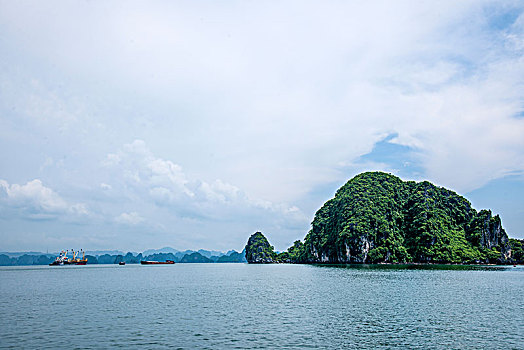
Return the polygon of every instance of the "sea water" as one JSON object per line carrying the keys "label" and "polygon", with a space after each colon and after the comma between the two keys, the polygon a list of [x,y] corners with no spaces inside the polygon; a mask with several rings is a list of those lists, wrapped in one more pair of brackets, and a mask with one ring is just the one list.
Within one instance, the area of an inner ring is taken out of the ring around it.
{"label": "sea water", "polygon": [[524,349],[524,267],[402,266],[373,265],[339,266],[219,264],[176,264],[155,266],[128,265],[124,266],[113,265],[9,267],[0,267],[0,348],[27,349],[100,349],[104,348],[185,349],[405,349]]}

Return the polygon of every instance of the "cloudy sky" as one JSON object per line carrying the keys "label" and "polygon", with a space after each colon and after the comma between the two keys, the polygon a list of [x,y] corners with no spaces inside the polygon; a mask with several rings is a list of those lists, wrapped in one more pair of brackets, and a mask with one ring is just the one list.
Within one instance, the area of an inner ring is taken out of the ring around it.
{"label": "cloudy sky", "polygon": [[524,238],[524,5],[523,1],[282,1],[0,1],[0,251],[40,250],[56,251],[65,248],[141,250],[170,246],[180,249],[242,249],[251,233],[261,229],[279,251],[306,235],[315,211],[347,180],[364,170],[385,170],[406,179],[426,179],[466,196],[476,209],[489,208],[500,215],[509,236]]}

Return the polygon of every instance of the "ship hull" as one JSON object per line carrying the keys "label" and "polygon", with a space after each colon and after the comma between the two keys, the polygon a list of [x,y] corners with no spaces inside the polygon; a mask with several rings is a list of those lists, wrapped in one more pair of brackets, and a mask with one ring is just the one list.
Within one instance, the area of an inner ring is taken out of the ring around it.
{"label": "ship hull", "polygon": [[143,265],[152,265],[169,264],[175,264],[175,262],[171,260],[167,260],[163,262],[155,261],[141,261],[140,263]]}
{"label": "ship hull", "polygon": [[85,265],[87,264],[87,260],[81,260],[79,261],[55,261],[49,264],[49,266],[55,266],[72,265]]}
{"label": "ship hull", "polygon": [[64,265],[85,265],[87,264],[87,260],[85,261],[64,261]]}

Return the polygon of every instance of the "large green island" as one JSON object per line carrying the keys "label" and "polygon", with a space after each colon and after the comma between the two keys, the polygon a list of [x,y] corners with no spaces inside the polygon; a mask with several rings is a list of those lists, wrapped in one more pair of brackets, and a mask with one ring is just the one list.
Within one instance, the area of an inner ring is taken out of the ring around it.
{"label": "large green island", "polygon": [[393,175],[381,172],[365,172],[354,177],[337,191],[335,197],[327,201],[316,213],[308,233],[303,242],[297,241],[285,252],[277,254],[261,232],[253,234],[246,246],[246,258],[249,263],[266,263],[279,262],[302,263],[446,263],[482,264],[489,263],[505,264],[522,261],[522,240],[509,239],[498,215],[493,216],[490,210],[476,211],[467,199],[450,190],[427,182],[404,181]]}

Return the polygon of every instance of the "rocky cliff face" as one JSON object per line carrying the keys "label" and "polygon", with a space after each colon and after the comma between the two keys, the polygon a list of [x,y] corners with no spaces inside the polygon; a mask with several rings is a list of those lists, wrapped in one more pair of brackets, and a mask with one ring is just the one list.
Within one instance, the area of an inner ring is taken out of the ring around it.
{"label": "rocky cliff face", "polygon": [[508,236],[503,228],[499,215],[492,216],[491,210],[481,210],[472,221],[468,230],[469,235],[473,241],[486,250],[500,252],[500,263],[512,258],[511,248]]}
{"label": "rocky cliff face", "polygon": [[257,232],[249,237],[246,247],[245,245],[245,251],[246,259],[248,263],[271,263],[275,262],[276,256],[273,246],[271,246],[265,236],[261,232]]}
{"label": "rocky cliff face", "polygon": [[434,185],[426,181],[418,183],[412,181],[406,182],[392,175],[379,172],[368,172],[356,176],[339,189],[334,198],[325,203],[317,212],[312,223],[312,227],[305,239],[304,246],[305,252],[300,256],[303,262],[351,263],[402,262],[454,263],[508,262],[511,257],[511,251],[507,234],[502,227],[500,217],[492,215],[490,210],[476,211],[466,199],[452,191]]}

